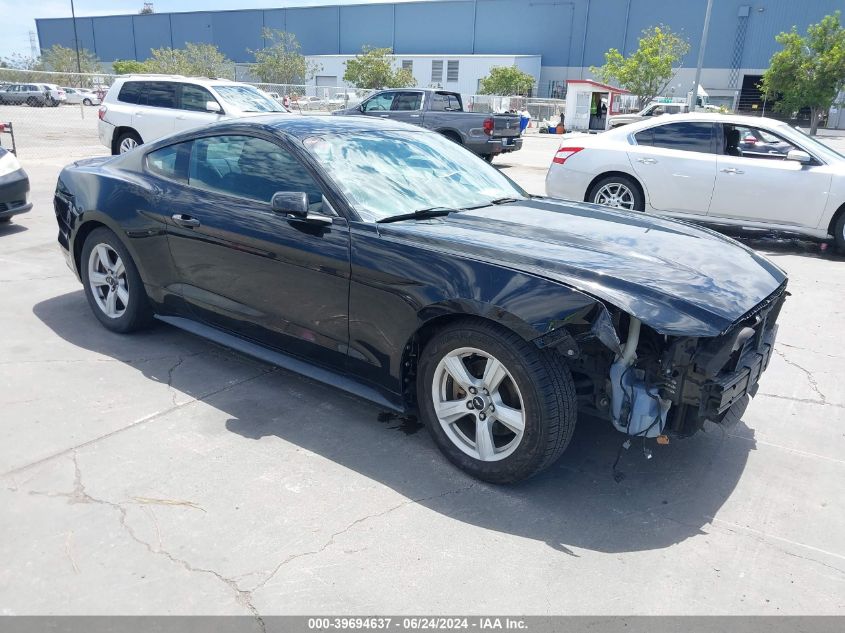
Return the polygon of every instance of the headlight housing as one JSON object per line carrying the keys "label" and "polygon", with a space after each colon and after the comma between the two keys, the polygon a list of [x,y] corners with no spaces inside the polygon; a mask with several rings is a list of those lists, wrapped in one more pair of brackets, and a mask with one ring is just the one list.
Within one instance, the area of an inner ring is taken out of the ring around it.
{"label": "headlight housing", "polygon": [[14,154],[5,151],[0,154],[0,177],[7,175],[21,168],[21,166]]}

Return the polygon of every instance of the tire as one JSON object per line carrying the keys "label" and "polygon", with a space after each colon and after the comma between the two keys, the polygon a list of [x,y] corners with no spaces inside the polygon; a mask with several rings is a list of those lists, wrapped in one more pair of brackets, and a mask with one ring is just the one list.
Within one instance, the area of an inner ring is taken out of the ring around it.
{"label": "tire", "polygon": [[10,222],[12,218],[12,216],[7,216],[5,217],[0,217],[0,224],[5,224]]}
{"label": "tire", "polygon": [[83,105],[87,106],[91,106],[92,105],[92,101],[90,99],[86,98],[84,99],[83,100]]}
{"label": "tire", "polygon": [[142,144],[142,140],[135,130],[129,130],[129,131],[122,133],[115,142],[115,147],[112,154],[121,154],[129,151]]}
{"label": "tire", "polygon": [[643,211],[645,207],[644,196],[639,186],[632,178],[622,175],[612,175],[600,179],[590,189],[587,196],[587,202],[633,211]]}
{"label": "tire", "polygon": [[26,100],[26,104],[30,106],[30,107],[34,107],[38,106],[38,104],[37,100],[33,97],[28,97]]}
{"label": "tire", "polygon": [[494,154],[486,154],[482,155],[482,157],[486,162],[492,164],[493,160],[495,156]]}
{"label": "tire", "polygon": [[446,131],[448,132],[441,132],[442,136],[460,145],[464,145],[461,138],[457,133]]}
{"label": "tire", "polygon": [[[88,303],[95,315],[102,325],[113,332],[128,333],[144,329],[153,323],[153,314],[141,279],[133,260],[125,246],[111,230],[102,227],[94,230],[87,237],[83,246],[80,262],[80,274]],[[93,273],[98,273],[99,279],[92,279]],[[113,297],[113,303],[109,303],[109,296]],[[104,258],[108,259],[108,264],[104,264]]]}
{"label": "tire", "polygon": [[[540,350],[511,331],[494,324],[476,319],[468,319],[446,327],[435,334],[423,350],[417,373],[417,392],[420,416],[440,449],[451,462],[474,477],[493,483],[514,483],[532,476],[554,463],[564,451],[572,436],[576,420],[576,400],[574,384],[570,372],[561,359],[549,352]],[[495,372],[499,380],[484,380],[484,370],[491,366],[491,359],[504,369]],[[488,430],[487,441],[479,441],[478,430]],[[461,374],[461,366],[466,373],[461,380],[455,380],[453,372]]]}
{"label": "tire", "polygon": [[842,212],[834,226],[834,242],[836,251],[841,255],[845,255],[845,212]]}

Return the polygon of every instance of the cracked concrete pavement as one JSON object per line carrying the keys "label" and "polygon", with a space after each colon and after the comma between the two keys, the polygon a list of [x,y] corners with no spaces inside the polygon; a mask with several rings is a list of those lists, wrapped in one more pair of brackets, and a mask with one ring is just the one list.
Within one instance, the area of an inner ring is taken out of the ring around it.
{"label": "cracked concrete pavement", "polygon": [[[582,419],[568,453],[548,472],[520,486],[497,487],[474,481],[443,460],[424,431],[381,414],[375,406],[162,325],[138,336],[117,336],[99,326],[56,248],[50,195],[62,160],[29,160],[36,209],[0,229],[0,474],[0,614],[239,614],[251,616],[258,631],[265,615],[329,613],[698,614],[845,614],[845,511],[841,489],[845,474],[845,391],[841,386],[845,261],[798,240],[747,240],[790,273],[792,295],[782,313],[777,352],[742,423],[656,448],[654,458],[646,461],[636,444],[621,457],[625,480],[615,484],[610,471],[621,438],[605,425]],[[556,140],[530,136],[523,151],[499,160],[501,168],[531,190],[539,192]]]}

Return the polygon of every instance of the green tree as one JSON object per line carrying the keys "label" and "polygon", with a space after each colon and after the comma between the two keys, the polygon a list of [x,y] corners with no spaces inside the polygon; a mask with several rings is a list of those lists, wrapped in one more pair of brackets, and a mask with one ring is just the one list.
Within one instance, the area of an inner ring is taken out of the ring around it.
{"label": "green tree", "polygon": [[55,45],[42,52],[38,69],[61,74],[42,79],[51,83],[77,85],[75,86],[90,85],[88,79],[77,75],[78,70],[83,73],[94,74],[103,72],[102,64],[95,54],[85,49],[80,49],[78,63],[76,50],[59,45]]}
{"label": "green tree", "polygon": [[416,82],[410,70],[394,67],[395,59],[390,48],[375,48],[364,46],[361,53],[345,63],[346,69],[343,77],[344,81],[357,87],[363,89],[398,88],[415,86]]}
{"label": "green tree", "polygon": [[228,58],[215,46],[211,44],[202,44],[186,43],[184,51],[186,61],[191,75],[204,77],[219,78],[234,78],[234,62]]}
{"label": "green tree", "polygon": [[657,25],[643,31],[639,41],[638,49],[626,58],[617,49],[611,48],[605,54],[605,64],[600,67],[591,67],[591,71],[600,81],[618,84],[638,97],[640,107],[644,107],[657,96],[665,91],[677,71],[677,67],[689,50],[689,43],[664,25]]}
{"label": "green tree", "polygon": [[782,32],[775,39],[783,47],[773,55],[762,79],[761,88],[768,97],[776,97],[775,110],[790,114],[808,106],[810,110],[810,135],[816,135],[820,114],[830,108],[845,83],[845,31],[840,22],[840,11],[834,14],[825,16],[819,23],[810,25],[805,36],[800,35],[794,27],[788,32]]}
{"label": "green tree", "polygon": [[162,74],[176,74],[191,75],[186,59],[184,50],[167,47],[163,47],[151,50],[151,56],[143,63],[146,68],[146,72]]}
{"label": "green tree", "polygon": [[115,60],[112,64],[113,72],[118,75],[129,74],[137,74],[150,72],[145,62],[134,60]]}
{"label": "green tree", "polygon": [[167,74],[179,74],[189,76],[214,77],[234,77],[234,62],[221,53],[217,47],[211,44],[204,44],[186,43],[185,48],[177,49],[166,47],[151,50],[152,56],[143,63],[143,72]]}
{"label": "green tree", "polygon": [[484,94],[510,96],[513,95],[525,95],[534,87],[534,78],[531,74],[521,71],[515,66],[509,66],[505,67],[492,67],[488,75],[480,80],[479,94]]}
{"label": "green tree", "polygon": [[269,44],[262,49],[249,51],[255,55],[256,62],[251,66],[251,73],[265,83],[294,85],[303,84],[321,70],[321,65],[308,60],[301,52],[301,47],[294,33],[266,28],[262,32],[262,36]]}

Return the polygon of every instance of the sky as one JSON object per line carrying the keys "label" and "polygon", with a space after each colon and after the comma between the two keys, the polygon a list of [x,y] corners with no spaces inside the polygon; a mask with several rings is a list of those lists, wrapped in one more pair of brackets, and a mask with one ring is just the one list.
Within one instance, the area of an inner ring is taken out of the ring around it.
{"label": "sky", "polygon": [[[16,52],[28,56],[30,52],[29,31],[35,31],[35,18],[71,17],[70,0],[0,0],[0,57],[6,57]],[[288,6],[310,6],[348,4],[359,4],[365,1],[343,0],[158,0],[153,2],[155,11],[159,13],[185,11],[263,8],[280,8]],[[77,17],[87,16],[138,13],[143,8],[144,0],[73,0]],[[366,0],[367,3],[387,2],[391,0]]]}

